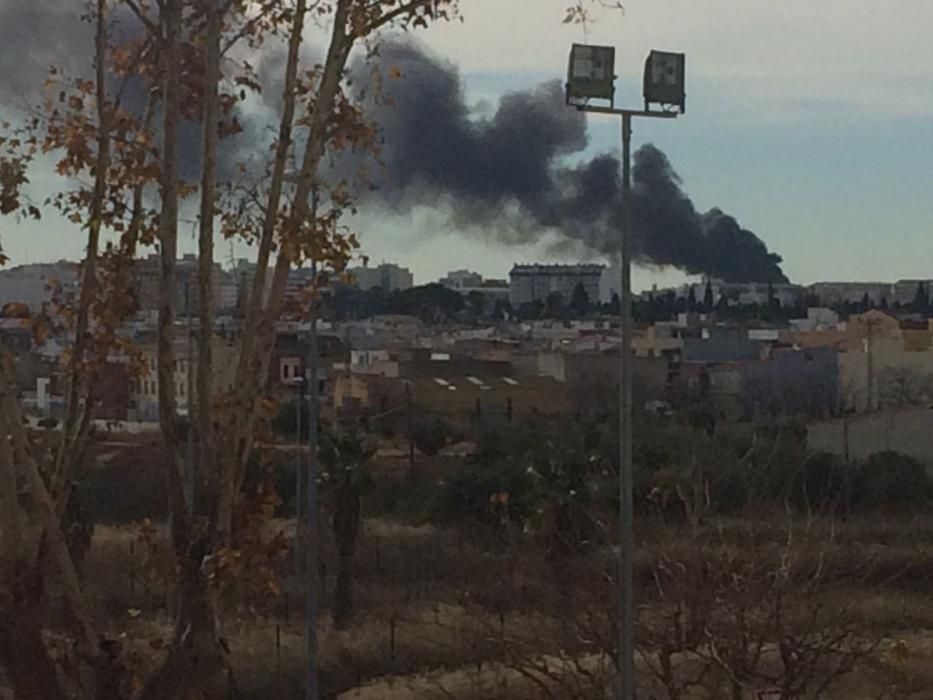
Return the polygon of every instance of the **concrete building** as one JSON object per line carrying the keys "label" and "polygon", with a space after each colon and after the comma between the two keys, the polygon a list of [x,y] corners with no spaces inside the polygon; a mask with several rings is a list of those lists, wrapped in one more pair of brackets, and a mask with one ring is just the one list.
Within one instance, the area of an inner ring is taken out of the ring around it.
{"label": "concrete building", "polygon": [[[133,277],[139,310],[143,314],[157,310],[159,306],[159,289],[162,277],[160,256],[156,253],[134,261]],[[192,316],[197,316],[200,296],[199,283],[198,256],[191,254],[186,254],[176,262],[176,287],[175,306],[176,314],[180,317],[184,317],[189,309]],[[224,272],[217,262],[212,269],[212,290],[215,311],[230,310],[236,306],[236,292],[230,289],[229,274]],[[232,295],[233,305],[230,309],[226,306],[231,300]]]}
{"label": "concrete building", "polygon": [[933,288],[933,280],[928,280],[912,279],[910,280],[899,280],[892,285],[892,291],[887,300],[891,303],[898,303],[902,305],[907,305],[912,303],[915,299],[921,284],[926,292],[927,301],[929,302]]}
{"label": "concrete building", "polygon": [[372,268],[367,266],[351,268],[346,270],[360,290],[364,291],[375,288],[380,288],[387,292],[401,291],[412,287],[414,283],[412,274],[410,270],[393,263],[384,263]]}
{"label": "concrete building", "polygon": [[[158,420],[159,400],[159,380],[157,370],[157,346],[153,343],[142,348],[142,356],[148,370],[144,375],[130,379],[128,419],[145,422]],[[176,360],[173,370],[173,380],[178,411],[180,415],[187,415],[192,401],[196,401],[197,373],[197,346],[193,341],[190,348],[187,339],[176,339],[174,348]],[[237,348],[216,335],[212,340],[213,365],[212,390],[216,397],[233,389],[235,378],[238,353]]]}
{"label": "concrete building", "polygon": [[560,294],[565,304],[569,303],[578,284],[582,284],[591,304],[600,300],[600,285],[605,266],[600,264],[553,265],[541,264],[515,264],[510,273],[510,292],[509,296],[511,304],[516,309],[523,304],[537,301],[544,302],[552,292]]}
{"label": "concrete building", "polygon": [[[893,285],[885,282],[820,282],[808,286],[808,293],[818,299],[821,306],[833,306],[845,303],[856,303],[861,302],[866,294],[871,302],[876,305],[880,304],[883,298],[893,303]],[[910,300],[916,291],[916,284],[910,292]]]}
{"label": "concrete building", "polygon": [[567,386],[550,377],[523,377],[446,372],[431,376],[421,376],[410,378],[396,378],[358,374],[338,374],[335,378],[333,401],[336,410],[385,414],[393,410],[403,417],[409,395],[415,417],[441,415],[455,423],[464,424],[477,421],[505,422],[535,414],[552,415],[573,412],[574,405]]}
{"label": "concrete building", "polygon": [[439,283],[447,288],[464,293],[466,293],[462,290],[480,287],[483,283],[483,277],[478,273],[463,269],[449,272],[446,276],[440,279]]}

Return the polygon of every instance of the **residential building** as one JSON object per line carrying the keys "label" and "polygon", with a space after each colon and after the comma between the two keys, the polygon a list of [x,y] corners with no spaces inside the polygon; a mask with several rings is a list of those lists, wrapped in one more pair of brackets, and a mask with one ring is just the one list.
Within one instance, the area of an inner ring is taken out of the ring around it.
{"label": "residential building", "polygon": [[[157,369],[157,354],[155,342],[142,347],[142,355],[147,371],[141,376],[132,378],[130,382],[128,419],[145,422],[158,420],[159,400],[159,379]],[[197,400],[197,346],[194,340],[189,346],[188,339],[176,339],[174,347],[175,361],[173,369],[173,380],[178,413],[182,415],[188,415],[190,404]],[[216,398],[233,389],[236,373],[238,351],[236,346],[215,335],[212,339],[213,370],[212,391]]]}
{"label": "residential building", "polygon": [[749,339],[747,331],[737,327],[716,327],[709,330],[707,337],[697,338],[683,338],[682,362],[686,363],[709,364],[719,364],[733,362],[760,360],[763,353],[763,343]]}
{"label": "residential building", "polygon": [[[295,332],[282,332],[277,334],[269,367],[269,388],[272,393],[281,396],[288,396],[294,392],[298,382],[307,377],[308,344],[306,335]],[[317,337],[318,360],[317,367],[317,394],[320,401],[326,401],[331,388],[331,379],[336,367],[342,368],[351,366],[351,354],[349,347],[344,341],[332,334],[322,334]]]}
{"label": "residential building", "polygon": [[[141,314],[157,310],[159,306],[160,287],[162,278],[161,259],[157,253],[134,261],[133,275],[138,306]],[[198,258],[195,254],[186,254],[176,262],[176,285],[175,304],[176,314],[181,317],[189,312],[193,317],[198,315],[200,292]],[[236,306],[236,293],[232,291],[228,273],[224,273],[219,264],[213,263],[211,284],[215,311],[223,310],[228,311]],[[229,307],[232,295],[233,306]]]}
{"label": "residential building", "polygon": [[927,302],[929,302],[933,288],[933,280],[923,279],[911,279],[907,280],[899,280],[892,285],[893,289],[888,301],[892,303],[896,302],[902,305],[908,305],[915,301],[918,290],[922,285],[926,295]]}
{"label": "residential building", "polygon": [[512,306],[517,309],[523,304],[539,301],[544,303],[550,294],[556,293],[561,296],[565,304],[569,303],[578,284],[582,285],[590,302],[595,304],[600,298],[600,282],[606,266],[599,264],[551,265],[547,264],[515,264],[510,273],[510,291],[509,298]]}
{"label": "residential building", "polygon": [[462,424],[473,421],[508,421],[536,414],[552,415],[572,412],[574,407],[568,387],[550,377],[523,377],[471,374],[441,373],[434,377],[394,378],[358,374],[350,375],[338,374],[335,378],[333,401],[336,410],[376,413],[404,410],[410,400],[414,415],[441,415],[453,422]]}
{"label": "residential building", "polygon": [[358,288],[364,291],[375,288],[380,288],[387,292],[399,291],[411,288],[414,284],[413,276],[410,270],[393,263],[384,263],[372,268],[366,266],[349,268],[347,272]]}
{"label": "residential building", "polygon": [[683,329],[675,322],[660,322],[644,327],[635,329],[633,333],[632,342],[633,351],[637,357],[663,357],[671,361],[679,361],[683,350]]}
{"label": "residential building", "polygon": [[705,397],[720,411],[729,417],[751,419],[799,416],[822,417],[832,415],[838,410],[839,394],[837,354],[832,348],[803,349],[777,348],[765,359],[736,361],[704,366],[698,375],[694,375],[691,390],[695,397]]}
{"label": "residential building", "polygon": [[463,269],[449,272],[447,275],[439,280],[440,284],[450,289],[462,292],[466,289],[479,288],[483,283],[483,277],[478,273]]}
{"label": "residential building", "polygon": [[[583,412],[603,411],[615,405],[618,401],[620,357],[617,348],[572,352],[543,352],[538,354],[538,376],[549,376],[566,385],[577,410]],[[669,369],[668,361],[662,357],[632,357],[632,389],[635,405],[639,406],[647,402],[666,400]]]}
{"label": "residential building", "polygon": [[880,304],[883,298],[892,301],[892,287],[891,283],[875,282],[820,282],[808,286],[808,293],[819,301],[820,305],[826,307],[835,306],[846,303],[860,303],[867,294],[869,300],[876,305]]}

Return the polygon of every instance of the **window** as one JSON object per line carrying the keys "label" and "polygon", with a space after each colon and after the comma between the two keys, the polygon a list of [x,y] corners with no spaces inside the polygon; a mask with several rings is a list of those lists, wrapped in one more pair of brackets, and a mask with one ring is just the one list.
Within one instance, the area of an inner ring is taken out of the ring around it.
{"label": "window", "polygon": [[285,382],[300,378],[301,374],[301,359],[297,357],[280,358],[280,381]]}

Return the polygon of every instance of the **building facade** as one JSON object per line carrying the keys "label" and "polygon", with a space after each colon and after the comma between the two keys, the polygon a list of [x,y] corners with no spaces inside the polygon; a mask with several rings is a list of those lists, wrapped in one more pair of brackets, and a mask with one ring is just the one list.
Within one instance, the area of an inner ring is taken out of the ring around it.
{"label": "building facade", "polygon": [[527,264],[515,264],[510,273],[510,303],[515,309],[524,304],[538,301],[545,302],[550,294],[556,293],[560,294],[565,304],[570,302],[574,291],[578,284],[582,285],[591,303],[596,303],[600,298],[600,283],[605,269],[605,265],[595,264],[558,265]]}
{"label": "building facade", "polygon": [[414,284],[413,276],[410,270],[393,263],[384,263],[372,268],[366,266],[353,268],[349,268],[347,271],[358,288],[364,291],[375,288],[380,288],[387,292],[400,291],[411,288]]}

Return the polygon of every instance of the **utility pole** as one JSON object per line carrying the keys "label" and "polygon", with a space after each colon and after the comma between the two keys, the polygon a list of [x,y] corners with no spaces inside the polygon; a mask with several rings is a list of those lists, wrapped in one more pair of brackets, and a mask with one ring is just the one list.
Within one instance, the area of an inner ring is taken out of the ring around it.
{"label": "utility pole", "polygon": [[302,376],[297,379],[296,437],[295,441],[296,449],[296,463],[295,520],[296,524],[295,541],[296,556],[295,560],[297,571],[300,577],[304,571],[305,562],[304,551],[304,528],[302,519],[304,510],[302,502],[304,494],[303,484],[304,480],[304,474],[302,429],[304,425],[303,418],[303,406],[305,391],[306,378]]}
{"label": "utility pole", "polygon": [[[318,442],[318,379],[317,369],[318,361],[317,316],[313,307],[310,314],[310,328],[308,348],[308,385],[309,407],[308,415],[309,447],[306,482],[307,556],[305,560],[307,673],[305,700],[319,700],[319,656],[317,634],[320,589],[318,564],[320,536],[318,511],[319,465]],[[316,283],[317,263],[312,260],[312,282]]]}
{"label": "utility pole", "polygon": [[196,469],[194,457],[194,447],[193,436],[195,423],[193,414],[194,400],[193,394],[194,388],[193,365],[193,336],[190,297],[190,277],[186,276],[184,289],[187,333],[186,364],[186,401],[188,418],[187,435],[187,484],[189,508],[192,515],[196,514]]}
{"label": "utility pole", "polygon": [[844,408],[843,413],[843,431],[845,472],[844,475],[844,521],[847,521],[851,514],[851,468],[850,453],[849,430],[849,413],[848,408]]}
{"label": "utility pole", "polygon": [[866,379],[867,387],[867,410],[871,411],[875,409],[874,364],[873,352],[874,346],[874,327],[877,322],[875,319],[868,318],[866,322],[867,331],[866,336],[866,369],[867,375]]}
{"label": "utility pole", "polygon": [[620,395],[619,399],[620,463],[619,493],[620,509],[620,544],[619,577],[621,582],[619,620],[619,634],[621,697],[627,700],[635,698],[634,667],[634,537],[632,441],[631,334],[632,329],[631,286],[632,195],[631,188],[631,114],[623,113],[622,118],[622,153],[623,167],[622,200],[623,213],[620,252],[621,283],[620,298]]}
{"label": "utility pole", "polygon": [[[619,700],[635,700],[634,635],[634,538],[632,436],[632,303],[631,280],[632,238],[633,234],[631,156],[632,118],[637,117],[672,119],[685,112],[685,55],[652,50],[646,61],[644,75],[644,110],[619,109],[615,107],[615,48],[574,44],[571,51],[566,89],[568,104],[583,112],[620,116],[622,120],[622,229],[620,233],[620,295],[619,414],[619,585],[618,666],[619,676],[615,697]],[[594,106],[590,100],[607,100],[610,106]],[[649,110],[651,104],[662,105],[660,110]]]}
{"label": "utility pole", "polygon": [[405,387],[405,393],[407,417],[408,450],[409,454],[409,479],[413,481],[415,474],[415,449],[414,440],[413,417],[411,389],[411,382],[406,380]]}

